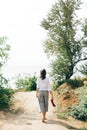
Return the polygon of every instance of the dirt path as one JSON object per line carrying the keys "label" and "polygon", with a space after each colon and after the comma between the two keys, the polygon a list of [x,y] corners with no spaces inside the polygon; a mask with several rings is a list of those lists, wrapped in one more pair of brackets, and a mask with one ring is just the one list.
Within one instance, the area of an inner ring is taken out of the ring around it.
{"label": "dirt path", "polygon": [[50,103],[49,101],[49,112],[47,114],[47,119],[46,123],[42,123],[41,120],[41,113],[39,111],[39,107],[37,98],[35,96],[35,92],[19,92],[15,94],[15,107],[18,108],[18,113],[15,114],[3,113],[1,111],[0,116],[0,130],[68,130],[68,129],[67,125],[63,123],[57,119],[55,113],[54,115],[55,107],[54,109]]}

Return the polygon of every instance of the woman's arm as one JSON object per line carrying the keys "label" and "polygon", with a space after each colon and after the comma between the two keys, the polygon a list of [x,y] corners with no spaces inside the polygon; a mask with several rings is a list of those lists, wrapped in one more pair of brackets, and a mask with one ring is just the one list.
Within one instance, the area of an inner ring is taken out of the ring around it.
{"label": "woman's arm", "polygon": [[53,99],[53,94],[51,90],[49,92],[51,96],[51,99]]}
{"label": "woman's arm", "polygon": [[54,104],[53,93],[54,92],[50,91],[51,99],[50,100],[54,108],[55,106],[56,108],[55,102]]}
{"label": "woman's arm", "polygon": [[39,85],[39,79],[38,77],[36,84],[36,97],[38,97],[39,87],[38,83]]}
{"label": "woman's arm", "polygon": [[38,97],[38,95],[39,89],[37,87],[36,92],[36,97]]}

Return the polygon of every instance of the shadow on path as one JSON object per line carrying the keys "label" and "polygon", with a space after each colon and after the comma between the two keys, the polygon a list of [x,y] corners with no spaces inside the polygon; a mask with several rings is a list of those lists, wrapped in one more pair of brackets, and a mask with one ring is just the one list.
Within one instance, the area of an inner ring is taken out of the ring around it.
{"label": "shadow on path", "polygon": [[54,120],[50,120],[46,123],[49,124],[55,124],[53,125],[57,124],[55,125],[60,125],[65,127],[71,130],[79,130],[79,129],[67,124],[68,123],[65,123],[61,121]]}

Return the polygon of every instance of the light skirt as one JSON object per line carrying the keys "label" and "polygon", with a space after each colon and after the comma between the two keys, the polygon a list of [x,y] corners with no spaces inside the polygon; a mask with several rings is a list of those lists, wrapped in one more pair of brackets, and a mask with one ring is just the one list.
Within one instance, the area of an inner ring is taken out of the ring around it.
{"label": "light skirt", "polygon": [[45,90],[40,90],[38,96],[38,98],[40,109],[41,112],[47,112],[48,110],[48,102],[49,96],[49,92]]}

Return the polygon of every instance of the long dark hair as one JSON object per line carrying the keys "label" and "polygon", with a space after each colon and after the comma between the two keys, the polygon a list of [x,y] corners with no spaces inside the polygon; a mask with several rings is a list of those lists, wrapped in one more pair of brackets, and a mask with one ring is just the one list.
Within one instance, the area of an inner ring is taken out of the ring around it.
{"label": "long dark hair", "polygon": [[46,70],[44,69],[43,68],[40,72],[40,77],[42,80],[46,78]]}

